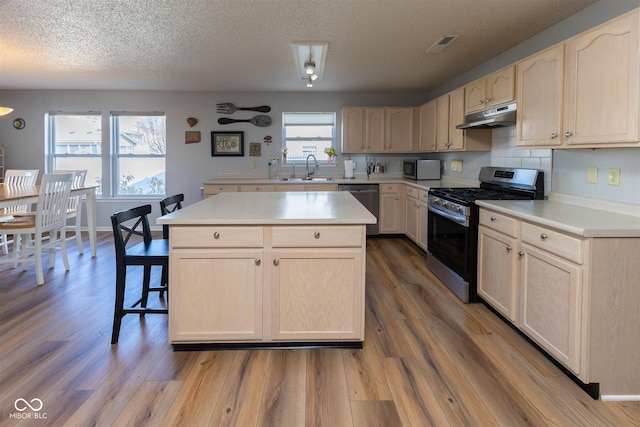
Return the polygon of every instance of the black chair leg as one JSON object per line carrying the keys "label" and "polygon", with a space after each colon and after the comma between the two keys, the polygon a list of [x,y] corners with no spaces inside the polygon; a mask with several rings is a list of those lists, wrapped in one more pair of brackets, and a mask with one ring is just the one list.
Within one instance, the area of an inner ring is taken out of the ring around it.
{"label": "black chair leg", "polygon": [[116,288],[116,292],[114,312],[114,320],[113,324],[111,344],[116,344],[118,341],[121,324],[123,316],[124,304],[125,289],[126,277],[126,267],[122,268],[123,269],[117,268]]}
{"label": "black chair leg", "polygon": [[[149,265],[145,265],[144,268],[142,295],[140,302],[142,308],[146,308],[148,299],[150,285],[151,269],[152,267]],[[140,317],[144,317],[144,313],[140,313]]]}
{"label": "black chair leg", "polygon": [[[166,288],[168,283],[168,275],[167,268],[163,266],[162,268],[161,281],[160,286]],[[160,298],[164,298],[165,291],[164,289],[160,291],[159,296]]]}

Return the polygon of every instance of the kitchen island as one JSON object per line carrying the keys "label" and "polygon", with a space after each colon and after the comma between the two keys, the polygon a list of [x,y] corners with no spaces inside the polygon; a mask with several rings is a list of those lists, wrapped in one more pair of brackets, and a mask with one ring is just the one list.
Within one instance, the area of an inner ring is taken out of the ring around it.
{"label": "kitchen island", "polygon": [[345,192],[273,192],[267,193],[237,192],[218,194],[159,218],[157,223],[170,225],[170,269],[169,341],[177,347],[193,344],[214,344],[222,346],[265,346],[329,345],[359,346],[364,338],[364,321],[366,224],[375,223],[375,217],[350,194]]}

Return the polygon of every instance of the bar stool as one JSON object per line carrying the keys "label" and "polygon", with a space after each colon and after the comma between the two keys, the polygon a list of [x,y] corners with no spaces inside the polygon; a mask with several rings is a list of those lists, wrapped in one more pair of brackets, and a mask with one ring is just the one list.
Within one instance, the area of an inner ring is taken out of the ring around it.
{"label": "bar stool", "polygon": [[[165,292],[166,286],[150,287],[151,270],[153,266],[160,266],[164,271],[168,271],[168,260],[169,250],[168,241],[164,239],[153,240],[147,216],[151,213],[152,206],[148,204],[119,212],[111,216],[114,237],[116,260],[116,291],[114,313],[114,318],[111,344],[117,344],[122,318],[128,314],[138,313],[142,317],[147,313],[168,313],[168,308],[147,308],[148,292],[155,291]],[[124,300],[125,296],[127,266],[143,266],[144,270],[141,297],[133,304],[126,309]],[[143,240],[137,244],[129,241],[134,236],[135,241]]]}
{"label": "bar stool", "polygon": [[[184,200],[184,194],[178,194],[166,198],[160,201],[161,215],[166,215],[175,211],[182,209],[182,203]],[[161,284],[166,287],[168,283],[168,274],[167,270],[163,270],[162,275],[162,280]],[[169,240],[169,228],[167,224],[163,224],[163,239]],[[164,297],[164,293],[162,290],[160,293],[160,297]]]}

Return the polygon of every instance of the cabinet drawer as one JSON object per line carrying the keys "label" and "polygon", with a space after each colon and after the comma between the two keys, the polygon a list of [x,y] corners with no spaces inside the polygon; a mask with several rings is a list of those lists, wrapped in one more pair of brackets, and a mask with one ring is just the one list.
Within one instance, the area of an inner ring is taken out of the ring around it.
{"label": "cabinet drawer", "polygon": [[358,247],[364,245],[364,232],[362,226],[291,226],[289,227],[273,227],[272,232],[272,247]]}
{"label": "cabinet drawer", "polygon": [[273,192],[274,190],[274,185],[240,185],[239,187],[239,191],[242,192]]}
{"label": "cabinet drawer", "polygon": [[207,226],[187,227],[177,226],[175,227],[170,227],[171,233],[170,238],[171,248],[259,248],[263,247],[263,227],[243,227]]}
{"label": "cabinet drawer", "polygon": [[416,198],[417,200],[419,191],[417,188],[413,187],[406,186],[405,191],[407,196],[409,197]]}
{"label": "cabinet drawer", "polygon": [[480,209],[479,220],[480,224],[495,230],[512,237],[518,237],[519,231],[519,222],[513,218],[494,212],[483,209]]}
{"label": "cabinet drawer", "polygon": [[380,193],[384,194],[387,193],[399,193],[399,186],[402,184],[379,184],[379,189]]}
{"label": "cabinet drawer", "polygon": [[418,195],[419,200],[423,202],[428,203],[428,190],[419,190],[419,197]]}
{"label": "cabinet drawer", "polygon": [[567,235],[531,224],[527,223],[522,223],[522,241],[554,254],[562,257],[579,264],[583,264],[584,250],[584,241]]}
{"label": "cabinet drawer", "polygon": [[220,192],[234,192],[238,191],[238,185],[222,184],[221,185],[215,184],[204,184],[203,189],[205,194],[216,194]]}

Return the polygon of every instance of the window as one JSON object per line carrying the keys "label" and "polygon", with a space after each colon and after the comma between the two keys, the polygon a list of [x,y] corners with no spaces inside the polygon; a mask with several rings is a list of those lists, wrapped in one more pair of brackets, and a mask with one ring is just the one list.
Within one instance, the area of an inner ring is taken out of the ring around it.
{"label": "window", "polygon": [[114,196],[165,196],[166,123],[165,115],[161,113],[134,114],[130,113],[112,113],[111,120],[111,130],[115,171],[112,175],[111,187]]}
{"label": "window", "polygon": [[101,115],[89,114],[51,113],[48,119],[50,144],[49,151],[52,155],[51,171],[58,169],[87,169],[86,185],[98,185],[97,194],[102,194],[102,142]]}
{"label": "window", "polygon": [[287,162],[305,162],[308,155],[313,154],[320,163],[330,163],[330,157],[323,151],[328,148],[334,148],[335,136],[335,121],[336,115],[334,112],[326,113],[307,113],[285,112],[283,115],[283,149],[287,149]]}

